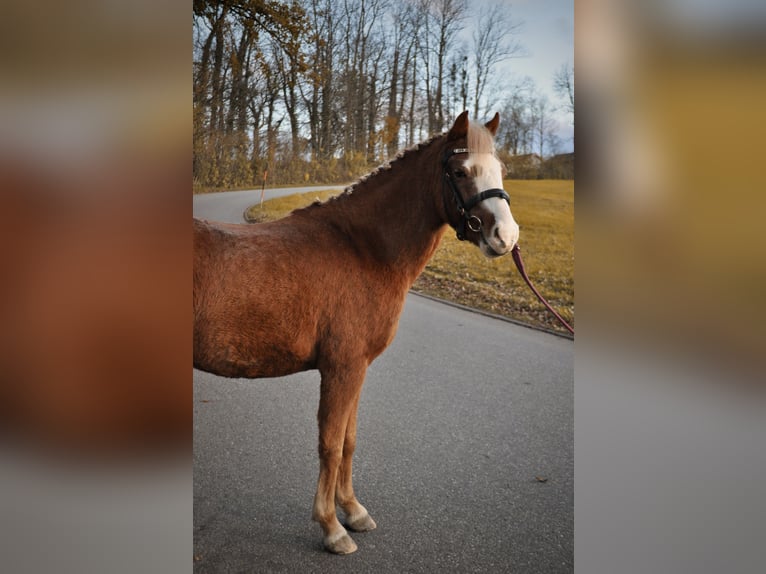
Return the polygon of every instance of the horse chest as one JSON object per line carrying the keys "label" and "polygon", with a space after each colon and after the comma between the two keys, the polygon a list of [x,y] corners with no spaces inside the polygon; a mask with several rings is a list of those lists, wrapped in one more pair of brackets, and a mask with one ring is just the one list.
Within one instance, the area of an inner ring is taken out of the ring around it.
{"label": "horse chest", "polygon": [[395,337],[404,300],[404,296],[395,296],[389,293],[385,294],[378,292],[372,294],[359,309],[350,325],[352,329],[351,338],[363,341],[365,347],[364,351],[370,361],[377,357],[388,347]]}

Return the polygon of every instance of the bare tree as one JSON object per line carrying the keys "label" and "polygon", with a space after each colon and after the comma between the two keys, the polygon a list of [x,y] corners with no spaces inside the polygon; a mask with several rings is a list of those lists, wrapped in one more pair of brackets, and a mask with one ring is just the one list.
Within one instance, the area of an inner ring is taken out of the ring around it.
{"label": "bare tree", "polygon": [[552,141],[551,136],[556,124],[551,116],[552,107],[546,95],[537,95],[531,102],[530,110],[534,136],[538,147],[538,154],[542,160],[545,156],[544,152],[547,146]]}
{"label": "bare tree", "polygon": [[502,109],[501,114],[503,118],[497,138],[505,152],[511,155],[517,155],[531,152],[532,146],[532,119],[530,110],[535,91],[534,83],[531,78],[525,77],[513,85],[509,90],[509,94]]}
{"label": "bare tree", "polygon": [[473,46],[473,60],[475,77],[473,95],[473,109],[474,117],[479,117],[482,110],[480,105],[487,88],[494,66],[508,59],[525,55],[526,51],[516,36],[520,33],[523,27],[523,22],[512,19],[506,5],[502,3],[495,3],[488,9],[482,9],[478,19],[478,25],[472,34]]}
{"label": "bare tree", "polygon": [[453,47],[456,36],[463,26],[467,11],[466,0],[420,0],[418,6],[424,20],[419,40],[420,54],[423,67],[428,117],[428,132],[435,133],[442,131],[445,125],[444,102],[444,89],[447,71],[449,54]]}
{"label": "bare tree", "polygon": [[565,100],[564,109],[570,113],[574,113],[574,67],[567,61],[555,72],[553,80],[553,85],[555,93]]}
{"label": "bare tree", "polygon": [[392,46],[390,55],[391,63],[389,72],[390,78],[388,90],[388,106],[384,128],[385,132],[384,139],[389,156],[395,154],[399,147],[400,131],[408,90],[415,91],[415,87],[410,80],[411,75],[410,70],[414,65],[417,35],[418,19],[413,4],[406,2],[401,2],[393,8],[388,43]]}
{"label": "bare tree", "polygon": [[374,64],[375,53],[380,31],[379,25],[387,0],[344,0],[343,4],[341,29],[343,34],[340,77],[343,88],[343,147],[346,154],[367,151],[368,136],[370,128],[369,123],[368,105],[374,96],[371,91],[373,84],[377,87],[377,77],[373,80],[372,75],[378,73]]}
{"label": "bare tree", "polygon": [[336,82],[339,75],[338,57],[341,51],[340,14],[340,4],[333,0],[305,0],[310,29],[309,34],[310,41],[305,48],[307,56],[307,66],[299,87],[308,117],[309,135],[309,142],[313,159],[325,161],[332,157],[336,150],[337,142],[336,102],[338,93]]}

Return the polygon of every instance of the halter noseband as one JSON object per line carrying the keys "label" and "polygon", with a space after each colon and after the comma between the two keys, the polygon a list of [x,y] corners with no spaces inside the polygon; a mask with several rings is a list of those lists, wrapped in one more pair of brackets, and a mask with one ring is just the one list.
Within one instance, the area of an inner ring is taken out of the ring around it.
{"label": "halter noseband", "polygon": [[[453,155],[467,153],[469,152],[468,148],[447,149],[443,159],[444,176],[452,191],[455,202],[460,218],[459,222],[455,225],[449,224],[455,229],[457,237],[460,241],[465,240],[466,227],[475,232],[479,232],[483,226],[480,218],[474,215],[470,215],[470,211],[481,202],[492,197],[497,197],[503,199],[510,205],[510,199],[508,195],[504,190],[496,188],[483,191],[471,197],[465,202],[461,196],[454,181],[451,176],[447,165],[449,160]],[[446,199],[444,199],[445,209],[447,208]]]}

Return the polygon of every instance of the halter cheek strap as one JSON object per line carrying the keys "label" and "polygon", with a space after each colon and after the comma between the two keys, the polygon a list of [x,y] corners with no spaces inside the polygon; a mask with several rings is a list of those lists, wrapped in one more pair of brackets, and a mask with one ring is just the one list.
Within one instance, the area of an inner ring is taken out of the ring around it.
{"label": "halter cheek strap", "polygon": [[[454,181],[450,175],[447,165],[449,160],[453,155],[467,153],[470,151],[466,148],[456,148],[447,150],[443,159],[444,175],[452,191],[457,210],[460,216],[460,220],[454,225],[450,224],[455,229],[457,237],[460,241],[465,241],[466,227],[472,231],[477,232],[481,231],[482,224],[481,220],[476,215],[470,215],[470,211],[481,202],[492,197],[497,197],[503,199],[510,205],[510,199],[508,195],[504,190],[496,188],[483,191],[471,197],[465,202],[461,196]],[[445,209],[447,208],[446,199],[444,199]]]}

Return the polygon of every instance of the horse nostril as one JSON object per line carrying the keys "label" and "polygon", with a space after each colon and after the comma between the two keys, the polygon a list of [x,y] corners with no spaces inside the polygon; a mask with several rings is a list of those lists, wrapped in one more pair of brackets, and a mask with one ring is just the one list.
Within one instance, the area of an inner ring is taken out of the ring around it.
{"label": "horse nostril", "polygon": [[494,235],[498,242],[499,242],[500,246],[504,248],[506,245],[505,241],[501,238],[499,230],[499,226],[496,226],[494,230]]}

